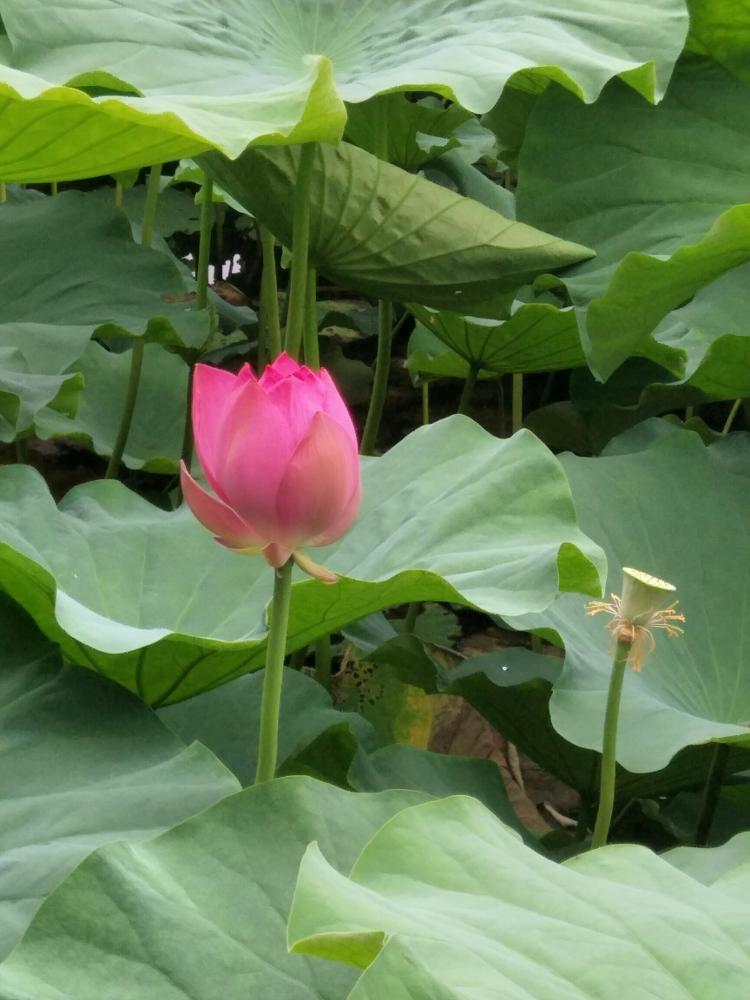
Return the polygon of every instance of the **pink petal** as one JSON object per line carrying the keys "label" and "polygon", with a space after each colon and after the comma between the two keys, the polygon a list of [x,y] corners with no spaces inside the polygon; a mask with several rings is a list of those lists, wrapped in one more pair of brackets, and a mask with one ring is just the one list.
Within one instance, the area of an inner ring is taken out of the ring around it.
{"label": "pink petal", "polygon": [[263,539],[255,530],[234,511],[219,499],[211,495],[194,480],[183,462],[180,469],[180,480],[184,498],[196,518],[222,543],[232,548],[261,550],[267,543],[267,539]]}
{"label": "pink petal", "polygon": [[358,450],[357,433],[349,410],[331,377],[327,369],[322,369],[317,373],[319,381],[319,390],[322,401],[322,408],[330,416],[349,434],[354,443],[354,447]]}
{"label": "pink petal", "polygon": [[192,421],[195,444],[202,468],[210,484],[217,494],[224,495],[217,481],[215,472],[221,445],[221,427],[226,405],[237,383],[237,377],[231,373],[222,369],[203,364],[197,364],[194,370],[192,396]]}
{"label": "pink petal", "polygon": [[253,525],[267,539],[277,540],[276,527],[275,500],[277,491],[288,462],[294,451],[300,432],[290,426],[286,414],[277,407],[258,382],[248,382],[234,394],[225,412],[221,430],[222,445],[214,473],[222,487],[222,496],[239,515]]}
{"label": "pink petal", "polygon": [[314,416],[307,434],[301,440],[290,461],[279,487],[276,502],[278,533],[275,537],[294,548],[308,543],[312,538],[324,537],[333,542],[332,532],[346,515],[353,519],[352,507],[356,502],[360,479],[359,458],[348,434],[327,414],[319,412]]}
{"label": "pink petal", "polygon": [[283,351],[272,363],[265,368],[260,380],[260,384],[266,389],[284,379],[293,375],[302,368],[297,362]]}
{"label": "pink petal", "polygon": [[356,519],[361,503],[361,482],[358,480],[354,491],[339,517],[334,521],[320,534],[310,539],[307,544],[313,547],[329,545],[336,541],[347,533]]}

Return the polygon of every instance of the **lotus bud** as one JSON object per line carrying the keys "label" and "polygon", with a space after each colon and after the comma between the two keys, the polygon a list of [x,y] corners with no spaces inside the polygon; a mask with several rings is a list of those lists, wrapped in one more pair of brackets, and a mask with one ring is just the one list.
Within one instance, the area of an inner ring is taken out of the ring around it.
{"label": "lotus bud", "polygon": [[300,551],[303,546],[325,546],[337,540],[351,527],[360,506],[361,485],[357,438],[349,411],[326,370],[313,371],[282,353],[257,379],[247,364],[236,374],[201,364],[195,367],[192,403],[192,419],[196,450],[212,493],[201,487],[182,463],[181,482],[184,498],[199,521],[224,545],[239,552],[260,554],[277,569],[293,557],[297,565],[324,582],[335,582],[336,576]]}

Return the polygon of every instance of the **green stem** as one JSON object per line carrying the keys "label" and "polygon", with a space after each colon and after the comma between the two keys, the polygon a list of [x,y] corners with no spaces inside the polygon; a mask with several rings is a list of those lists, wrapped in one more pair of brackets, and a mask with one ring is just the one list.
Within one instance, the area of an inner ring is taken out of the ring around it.
{"label": "green stem", "polygon": [[743,400],[741,398],[734,401],[733,405],[727,418],[721,432],[722,436],[727,434],[730,430],[733,424],[735,418],[742,404]]}
{"label": "green stem", "polygon": [[313,142],[301,145],[295,193],[293,224],[293,241],[285,347],[288,354],[295,360],[299,359],[305,325],[305,317],[307,298],[306,289],[308,274],[308,269],[310,226],[310,193],[316,147]]}
{"label": "green stem", "polygon": [[316,641],[315,646],[315,680],[329,691],[331,684],[331,672],[332,660],[330,635],[325,635]]}
{"label": "green stem", "polygon": [[130,370],[124,403],[117,435],[105,474],[105,478],[115,478],[118,472],[129,434],[137,398],[143,361],[145,345],[143,337],[134,339],[131,354]]}
{"label": "green stem", "polygon": [[393,332],[393,307],[390,301],[380,300],[378,304],[378,342],[375,371],[370,402],[361,444],[361,452],[364,456],[373,454],[378,435],[386,400],[390,367]]}
{"label": "green stem", "polygon": [[281,353],[282,347],[277,280],[277,272],[274,237],[266,227],[259,224],[258,229],[262,254],[262,267],[260,301],[260,332],[258,366],[261,372],[268,359],[273,360]]}
{"label": "green stem", "polygon": [[316,370],[320,368],[320,362],[318,330],[316,304],[317,288],[317,274],[315,266],[310,266],[308,270],[307,285],[307,299],[304,332],[304,361],[309,368]]}
{"label": "green stem", "polygon": [[701,847],[707,844],[720,794],[729,754],[729,744],[717,743],[714,749],[705,786],[698,820],[696,824],[693,840],[695,846]]}
{"label": "green stem", "polygon": [[123,203],[124,190],[121,182],[116,180],[114,191],[114,203],[116,208],[121,208]]}
{"label": "green stem", "polygon": [[152,246],[160,183],[162,164],[154,164],[150,169],[147,184],[146,198],[142,226],[141,244],[145,247]]}
{"label": "green stem", "polygon": [[278,753],[278,735],[285,654],[291,594],[291,587],[293,560],[289,559],[274,575],[274,587],[271,608],[262,696],[257,768],[255,780],[256,784],[272,780],[276,773]]}
{"label": "green stem", "polygon": [[7,203],[7,188],[5,182],[0,182],[0,204]]}
{"label": "green stem", "polygon": [[430,421],[429,381],[423,381],[421,386],[422,404],[422,425],[425,426],[429,425]]}
{"label": "green stem", "polygon": [[183,439],[181,453],[181,457],[189,471],[192,463],[194,441],[192,427],[192,400],[195,367],[191,363],[188,367],[188,377],[186,399],[186,410],[183,433]]}
{"label": "green stem", "polygon": [[457,411],[458,414],[468,415],[469,410],[473,394],[477,379],[477,369],[473,366],[471,366],[465,380]]}
{"label": "green stem", "polygon": [[16,460],[18,464],[26,464],[28,461],[28,457],[26,440],[22,438],[17,438],[15,442]]}
{"label": "green stem", "polygon": [[631,641],[620,638],[616,644],[608,695],[604,725],[598,810],[591,845],[592,849],[600,847],[607,843],[614,805],[615,798],[617,733],[621,696],[626,668],[632,645]]}
{"label": "green stem", "polygon": [[403,632],[407,634],[413,634],[416,626],[417,619],[422,609],[422,602],[413,602],[408,604],[403,626]]}
{"label": "green stem", "polygon": [[514,373],[512,376],[512,433],[518,431],[523,425],[523,373]]}
{"label": "green stem", "polygon": [[[131,354],[130,370],[126,394],[117,435],[104,478],[114,478],[118,473],[123,454],[126,446],[135,409],[140,381],[145,347],[143,337],[134,338]],[[150,247],[153,240],[154,226],[158,199],[161,164],[150,167],[142,226],[141,244],[145,247]]]}
{"label": "green stem", "polygon": [[197,281],[196,296],[196,304],[198,309],[206,309],[208,298],[209,276],[209,268],[214,218],[213,187],[213,178],[206,172],[202,192],[203,200],[201,206],[199,247],[196,277]]}

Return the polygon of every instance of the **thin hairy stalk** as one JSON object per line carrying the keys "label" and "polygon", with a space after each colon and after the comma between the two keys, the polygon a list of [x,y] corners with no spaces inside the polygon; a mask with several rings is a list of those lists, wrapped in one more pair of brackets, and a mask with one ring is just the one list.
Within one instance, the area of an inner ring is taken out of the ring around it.
{"label": "thin hairy stalk", "polygon": [[258,362],[259,371],[263,370],[267,362],[274,360],[282,351],[282,346],[277,279],[277,272],[274,237],[266,227],[259,224],[258,229],[262,255],[262,266],[260,300],[260,312]]}
{"label": "thin hairy stalk", "polygon": [[522,373],[514,373],[512,376],[512,433],[517,432],[523,426],[523,390],[524,386]]}
{"label": "thin hairy stalk", "polygon": [[320,368],[320,360],[317,315],[317,274],[315,266],[310,266],[308,270],[307,285],[307,297],[304,336],[304,361],[309,368],[316,370]]}
{"label": "thin hairy stalk", "polygon": [[714,748],[707,778],[703,793],[700,811],[693,838],[694,845],[700,847],[705,846],[708,841],[725,774],[729,751],[729,745],[721,743],[717,743]]}
{"label": "thin hairy stalk", "polygon": [[617,731],[622,690],[626,668],[632,645],[632,640],[619,638],[616,643],[605,716],[601,764],[600,789],[598,808],[592,840],[592,849],[605,845],[608,839],[615,799]]}
{"label": "thin hairy stalk", "polygon": [[263,684],[257,766],[255,783],[259,784],[273,779],[276,773],[278,756],[278,735],[285,654],[291,594],[291,583],[293,562],[290,558],[284,566],[275,571],[273,596],[271,605],[269,630],[267,642],[266,663]]}
{"label": "thin hairy stalk", "polygon": [[393,310],[391,301],[380,300],[378,304],[378,345],[372,391],[360,448],[362,455],[373,455],[384,410],[387,391],[390,366],[393,331]]}
{"label": "thin hairy stalk", "polygon": [[310,192],[316,148],[314,142],[301,145],[295,193],[293,224],[293,238],[285,348],[287,353],[297,361],[299,357],[304,333],[307,296],[307,283],[309,262],[310,212]]}
{"label": "thin hairy stalk", "polygon": [[468,415],[470,408],[477,379],[478,371],[474,366],[471,366],[465,379],[464,384],[457,411],[458,414]]}
{"label": "thin hairy stalk", "polygon": [[[134,338],[131,354],[130,369],[125,399],[116,438],[105,474],[105,478],[113,478],[117,476],[129,435],[136,404],[142,369],[145,346],[143,337]],[[153,165],[150,170],[147,187],[147,192],[143,218],[141,242],[144,247],[150,247],[153,240],[154,226],[158,200],[161,165]]]}
{"label": "thin hairy stalk", "polygon": [[211,251],[214,216],[213,189],[213,179],[206,173],[204,179],[202,194],[203,200],[201,204],[199,248],[196,275],[196,306],[200,309],[206,308],[208,299],[209,277],[209,267]]}
{"label": "thin hairy stalk", "polygon": [[734,401],[733,405],[723,427],[721,433],[722,437],[730,431],[736,416],[742,404],[743,400],[741,398]]}

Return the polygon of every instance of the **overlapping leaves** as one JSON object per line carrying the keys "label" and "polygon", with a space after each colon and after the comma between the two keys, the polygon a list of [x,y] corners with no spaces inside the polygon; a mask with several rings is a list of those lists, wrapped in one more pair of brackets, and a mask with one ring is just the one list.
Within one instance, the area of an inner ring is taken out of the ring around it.
{"label": "overlapping leaves", "polygon": [[[0,579],[2,586],[31,611],[43,630],[61,644],[69,658],[101,670],[154,704],[182,699],[263,664],[266,631],[263,612],[271,594],[272,576],[263,560],[242,557],[216,544],[186,508],[168,514],[113,481],[88,484],[72,489],[57,510],[40,476],[26,467],[0,469]],[[560,589],[599,592],[600,550],[577,530],[572,500],[556,459],[527,432],[501,442],[464,418],[455,417],[411,434],[382,458],[364,463],[364,508],[348,537],[318,555],[343,577],[334,587],[303,579],[294,585],[289,640],[293,650],[366,614],[394,604],[423,599],[446,600],[475,605],[496,614],[520,614],[547,607]]]}
{"label": "overlapping leaves", "polygon": [[0,51],[0,90],[6,102],[0,120],[0,177],[23,181],[77,178],[188,156],[213,147],[235,158],[251,142],[274,143],[338,140],[347,118],[343,101],[361,101],[377,93],[397,89],[432,89],[474,111],[485,112],[493,106],[509,77],[523,70],[535,88],[553,78],[586,100],[593,101],[606,81],[618,73],[650,100],[662,94],[687,30],[687,14],[683,0],[635,0],[625,16],[603,0],[585,0],[572,11],[568,6],[516,0],[464,2],[453,0],[392,0],[376,5],[349,0],[334,5],[320,0],[291,8],[266,0],[237,0],[224,4],[219,16],[207,0],[164,0],[157,13],[145,0],[113,5],[105,0],[66,0],[56,6],[58,17],[50,18],[45,0],[4,0],[0,8],[8,38]]}

